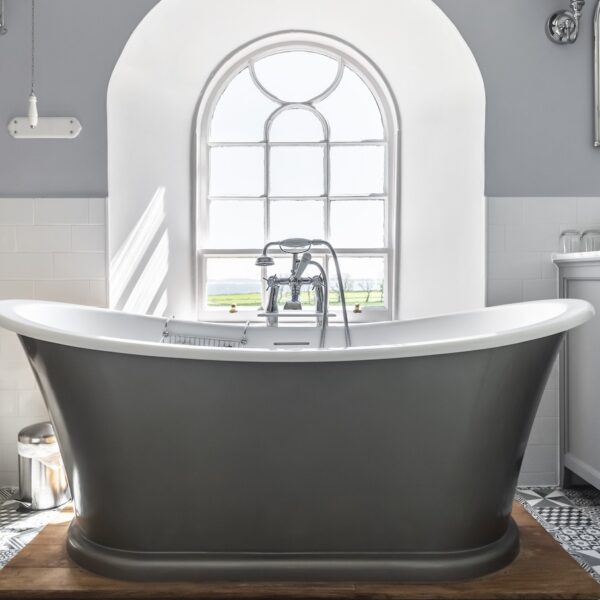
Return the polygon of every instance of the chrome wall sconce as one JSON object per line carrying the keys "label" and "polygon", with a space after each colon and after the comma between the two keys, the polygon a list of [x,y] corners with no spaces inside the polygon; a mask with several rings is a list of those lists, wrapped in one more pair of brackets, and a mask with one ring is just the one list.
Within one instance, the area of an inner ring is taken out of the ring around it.
{"label": "chrome wall sconce", "polygon": [[570,9],[559,11],[551,15],[546,24],[546,32],[550,40],[558,44],[572,44],[577,40],[579,29],[582,10],[585,4],[585,0],[570,0]]}
{"label": "chrome wall sconce", "polygon": [[5,35],[8,31],[6,24],[5,13],[5,5],[4,0],[0,0],[0,35]]}

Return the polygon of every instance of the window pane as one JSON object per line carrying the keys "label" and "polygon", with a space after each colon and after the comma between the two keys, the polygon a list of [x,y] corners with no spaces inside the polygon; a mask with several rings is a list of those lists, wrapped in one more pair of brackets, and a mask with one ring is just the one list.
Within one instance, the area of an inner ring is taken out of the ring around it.
{"label": "window pane", "polygon": [[322,238],[324,234],[324,202],[318,201],[276,201],[271,203],[270,208],[271,227],[270,234],[271,238],[275,239],[298,238]]}
{"label": "window pane", "polygon": [[210,233],[209,248],[261,248],[264,243],[264,201],[237,201],[221,200],[223,201],[211,201],[209,215],[209,229]]}
{"label": "window pane", "polygon": [[270,129],[269,139],[274,142],[323,141],[325,137],[323,125],[315,115],[306,109],[288,109],[278,115],[274,120]]}
{"label": "window pane", "polygon": [[261,269],[255,266],[253,258],[208,258],[206,262],[206,287],[207,293],[206,306],[214,308],[228,308],[234,303],[241,309],[257,309],[261,304]]}
{"label": "window pane", "polygon": [[335,196],[339,195],[358,196],[384,193],[385,149],[380,146],[343,146],[331,148],[331,195]]}
{"label": "window pane", "polygon": [[257,79],[268,92],[284,102],[305,102],[320,95],[334,83],[338,68],[338,61],[318,53],[307,51],[285,51],[264,58],[256,62],[254,66]]}
{"label": "window pane", "polygon": [[[385,302],[385,275],[385,259],[381,257],[358,258],[352,257],[341,257],[340,266],[348,309],[350,312],[356,303],[365,306],[384,306]],[[341,304],[335,268],[331,260],[329,266],[331,293],[331,304]]]}
{"label": "window pane", "polygon": [[289,196],[293,197],[320,196],[324,193],[324,147],[272,147],[271,151],[270,174],[270,196]]}
{"label": "window pane", "polygon": [[384,201],[378,200],[356,201],[335,201],[331,203],[331,235],[330,240],[333,245],[342,248],[384,248],[385,209]]}
{"label": "window pane", "polygon": [[340,84],[326,99],[316,105],[317,109],[324,115],[328,122],[331,130],[330,137],[331,141],[349,141],[382,140],[384,136],[383,125],[379,107],[373,95],[368,87],[353,71],[346,67]]}
{"label": "window pane", "polygon": [[264,125],[267,118],[277,109],[278,104],[267,98],[256,86],[249,74],[249,69],[247,68],[232,80],[219,99],[213,114],[210,130],[209,142],[255,142],[264,141]]}
{"label": "window pane", "polygon": [[210,196],[247,196],[252,197],[264,195],[264,149],[260,147],[215,147],[210,150]]}

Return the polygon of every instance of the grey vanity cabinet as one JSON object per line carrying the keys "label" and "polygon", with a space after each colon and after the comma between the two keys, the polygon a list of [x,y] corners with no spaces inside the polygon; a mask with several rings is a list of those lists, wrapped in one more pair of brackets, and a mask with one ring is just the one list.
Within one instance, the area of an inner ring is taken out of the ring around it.
{"label": "grey vanity cabinet", "polygon": [[559,271],[559,296],[563,298],[580,298],[588,301],[596,308],[597,316],[584,325],[569,332],[561,356],[560,369],[560,461],[561,485],[568,485],[575,482],[578,477],[600,489],[600,252],[556,255],[554,261]]}

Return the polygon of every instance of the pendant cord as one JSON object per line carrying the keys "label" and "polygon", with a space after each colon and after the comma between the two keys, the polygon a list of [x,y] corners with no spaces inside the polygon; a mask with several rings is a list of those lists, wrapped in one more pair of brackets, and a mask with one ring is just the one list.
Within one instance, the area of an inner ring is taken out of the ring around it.
{"label": "pendant cord", "polygon": [[35,7],[35,0],[32,0],[31,7],[31,94],[34,95],[35,93]]}

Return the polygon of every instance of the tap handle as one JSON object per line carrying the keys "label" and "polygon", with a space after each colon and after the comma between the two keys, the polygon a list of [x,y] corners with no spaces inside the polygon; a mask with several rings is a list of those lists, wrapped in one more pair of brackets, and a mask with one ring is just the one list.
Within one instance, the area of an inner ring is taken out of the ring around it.
{"label": "tap handle", "polygon": [[293,275],[298,281],[302,276],[307,267],[310,263],[312,259],[312,255],[306,251],[300,260],[296,271]]}
{"label": "tap handle", "polygon": [[279,281],[278,277],[275,275],[273,275],[267,278],[264,278],[267,284],[267,289],[275,288],[276,287],[278,288],[280,284]]}

